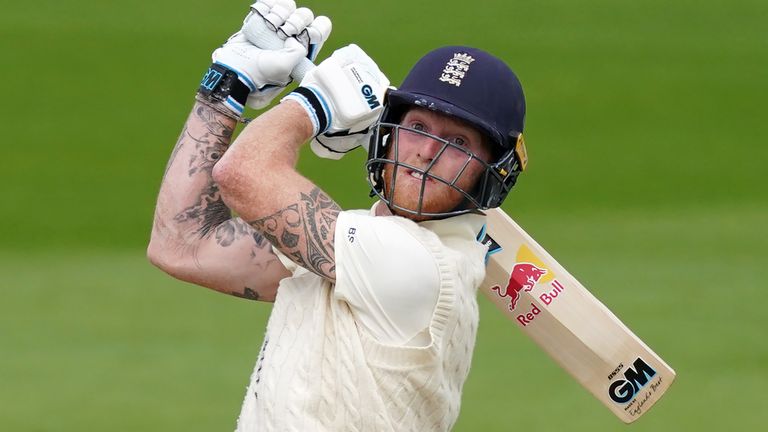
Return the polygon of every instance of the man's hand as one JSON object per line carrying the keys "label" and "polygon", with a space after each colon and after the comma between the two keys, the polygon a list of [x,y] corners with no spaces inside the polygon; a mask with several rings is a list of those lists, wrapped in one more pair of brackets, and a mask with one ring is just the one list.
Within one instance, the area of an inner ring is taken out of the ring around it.
{"label": "man's hand", "polygon": [[[315,17],[311,10],[304,7],[296,9],[293,0],[261,0],[251,5],[251,11],[244,21],[243,31],[249,41],[260,48],[269,49],[280,49],[287,38],[294,37],[302,43],[307,49],[307,58],[311,61],[315,60],[324,43],[329,37],[332,27],[330,19],[324,16]],[[259,16],[254,19],[254,14]]]}
{"label": "man's hand", "polygon": [[206,82],[216,84],[215,80],[222,72],[221,68],[234,72],[246,94],[233,95],[224,101],[226,106],[237,115],[242,114],[245,105],[257,109],[267,106],[291,80],[290,74],[305,56],[312,59],[329,35],[331,28],[330,21],[325,17],[316,18],[308,8],[296,9],[293,0],[261,0],[253,5],[240,30],[229,38],[225,44],[213,52],[212,59],[214,64],[203,79],[203,86]]}
{"label": "man's hand", "polygon": [[389,82],[373,60],[357,45],[352,44],[338,50],[330,57],[306,74],[299,87],[284,98],[296,101],[305,109],[313,125],[313,135],[326,134],[347,134],[351,131],[360,131],[369,127],[378,117],[382,109],[382,99]]}
{"label": "man's hand", "polygon": [[[293,0],[261,0],[251,5],[251,11],[245,19],[241,31],[250,43],[261,49],[276,50],[283,48],[287,39],[293,38],[299,41],[305,48],[307,61],[303,61],[293,68],[292,76],[303,76],[306,71],[315,66],[310,63],[314,61],[322,46],[329,36],[332,28],[330,19],[324,16],[315,17],[312,11],[307,8],[296,8]],[[268,105],[274,97],[284,89],[285,85],[267,86],[260,91],[253,92],[249,95],[247,105],[253,108],[261,108]],[[296,67],[300,69],[297,74]]]}

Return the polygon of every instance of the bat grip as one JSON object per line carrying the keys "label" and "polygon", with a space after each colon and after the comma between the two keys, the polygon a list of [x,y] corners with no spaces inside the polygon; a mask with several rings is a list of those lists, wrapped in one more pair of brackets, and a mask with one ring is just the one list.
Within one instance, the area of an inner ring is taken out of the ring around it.
{"label": "bat grip", "polygon": [[309,58],[303,57],[300,62],[296,65],[291,73],[291,77],[297,82],[301,82],[306,73],[316,67],[315,65]]}

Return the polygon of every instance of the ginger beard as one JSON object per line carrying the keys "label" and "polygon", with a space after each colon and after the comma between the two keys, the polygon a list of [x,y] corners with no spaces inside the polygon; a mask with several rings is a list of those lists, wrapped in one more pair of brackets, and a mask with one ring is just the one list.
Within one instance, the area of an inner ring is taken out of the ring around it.
{"label": "ginger beard", "polygon": [[[392,213],[417,221],[429,220],[435,217],[424,214],[445,213],[457,209],[465,200],[465,196],[459,189],[471,194],[485,169],[481,163],[464,152],[449,145],[443,152],[438,151],[446,144],[404,129],[398,129],[393,133],[398,134],[388,152],[387,159],[395,160],[395,147],[397,147],[398,162],[418,169],[387,163],[383,170],[384,188],[384,195],[389,200]],[[433,159],[429,155],[436,157],[436,161],[427,174],[423,174]],[[450,184],[459,175],[454,187],[431,176],[439,177]],[[424,150],[425,145],[433,146],[439,150]],[[461,171],[468,159],[472,159],[462,173]],[[421,209],[419,213],[419,202],[421,201]],[[425,139],[433,143],[424,143]],[[426,176],[426,183],[421,179]],[[488,154],[487,150],[481,153]],[[397,175],[393,175],[396,169]],[[393,189],[393,177],[395,181]]]}

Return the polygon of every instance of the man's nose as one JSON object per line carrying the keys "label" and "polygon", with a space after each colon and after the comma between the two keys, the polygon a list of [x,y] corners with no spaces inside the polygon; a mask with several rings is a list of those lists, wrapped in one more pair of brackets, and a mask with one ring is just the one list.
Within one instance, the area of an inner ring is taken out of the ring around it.
{"label": "man's nose", "polygon": [[436,139],[428,137],[425,137],[423,141],[419,147],[419,154],[420,158],[428,162],[430,162],[437,157],[441,150],[444,144]]}

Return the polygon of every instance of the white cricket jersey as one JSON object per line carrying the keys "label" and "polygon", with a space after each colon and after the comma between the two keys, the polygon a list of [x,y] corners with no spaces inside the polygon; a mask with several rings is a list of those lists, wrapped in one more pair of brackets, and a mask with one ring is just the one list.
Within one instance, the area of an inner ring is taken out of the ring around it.
{"label": "white cricket jersey", "polygon": [[395,345],[423,346],[429,344],[429,335],[427,329],[437,301],[440,284],[439,269],[428,249],[402,223],[412,223],[398,217],[375,217],[364,211],[347,211],[339,214],[336,227],[337,232],[335,245],[336,275],[335,298],[348,302],[359,324],[380,342]]}
{"label": "white cricket jersey", "polygon": [[487,249],[475,239],[485,220],[484,216],[471,214],[417,224],[409,220],[393,216],[374,216],[365,211],[344,211],[337,220],[335,242],[337,280],[336,285],[277,254],[293,275],[281,281],[260,354],[253,371],[237,424],[237,432],[268,431],[449,431],[458,417],[463,384],[469,371],[479,317],[475,293],[485,274],[484,257]]}

